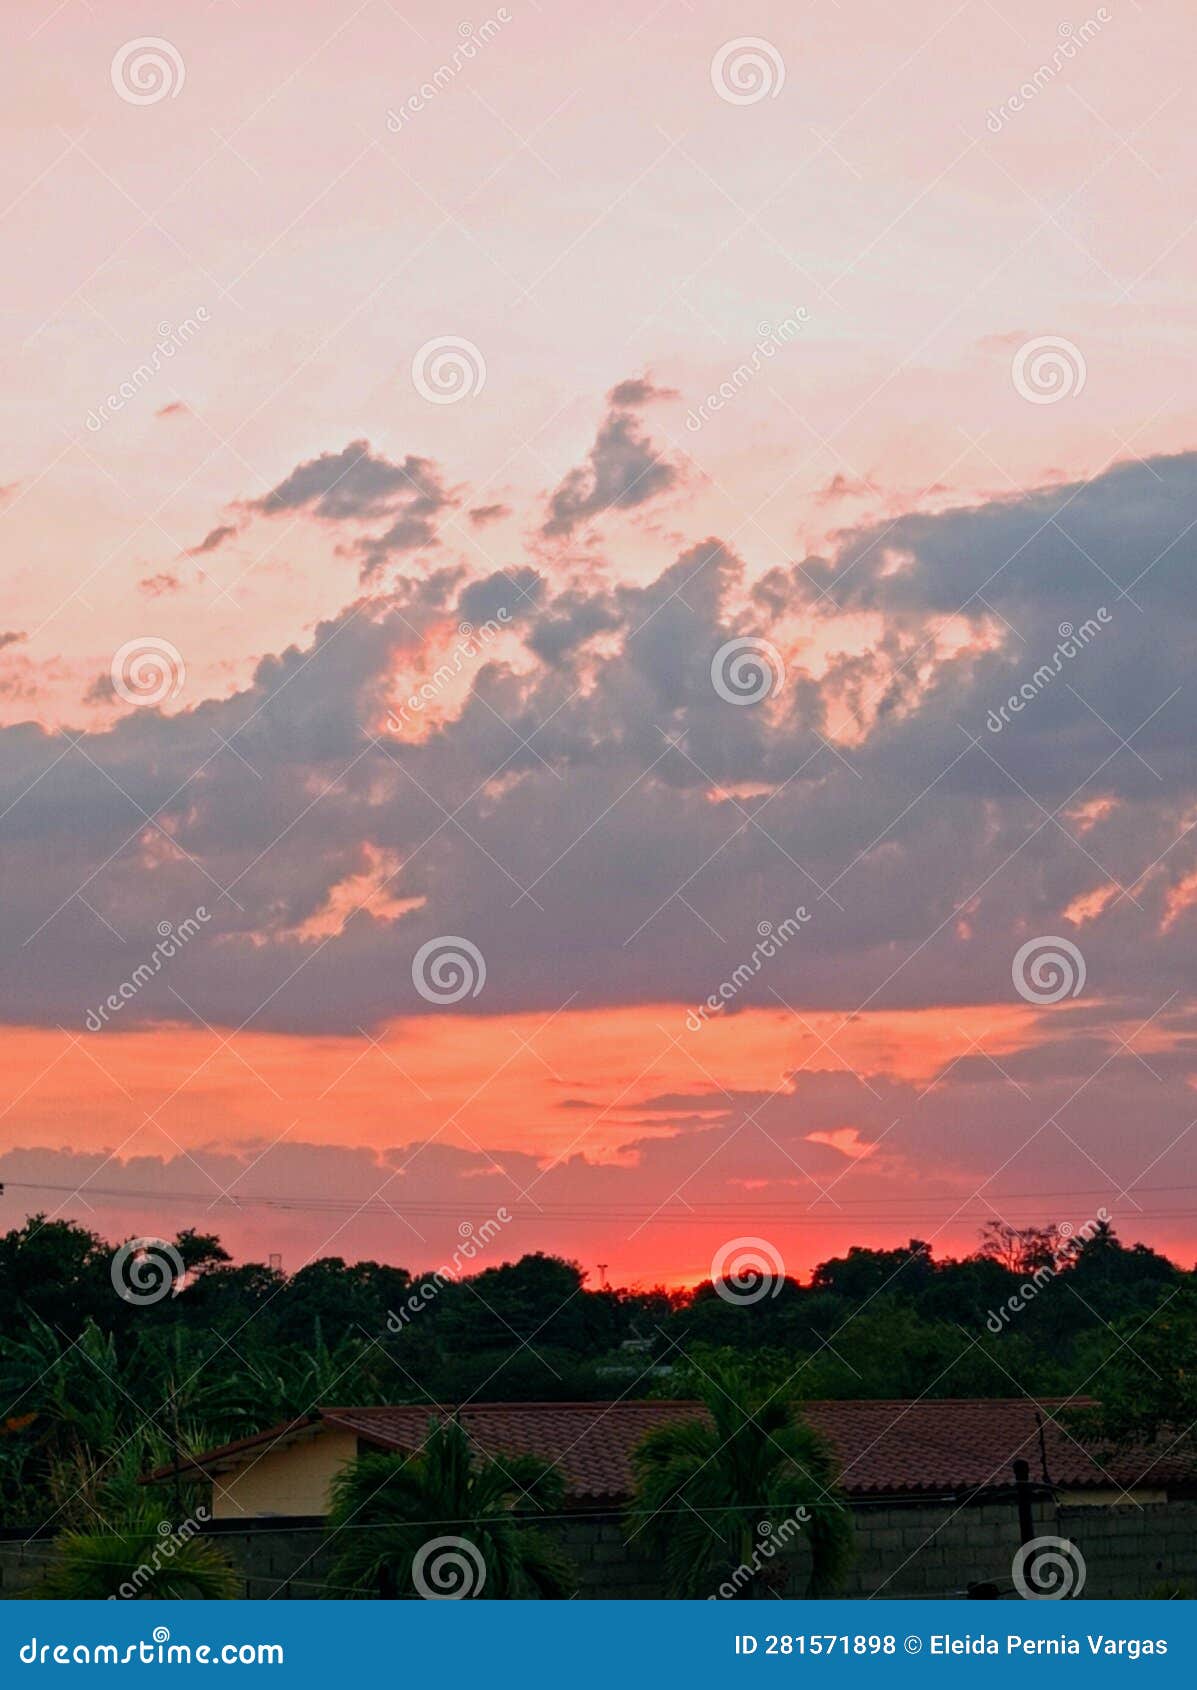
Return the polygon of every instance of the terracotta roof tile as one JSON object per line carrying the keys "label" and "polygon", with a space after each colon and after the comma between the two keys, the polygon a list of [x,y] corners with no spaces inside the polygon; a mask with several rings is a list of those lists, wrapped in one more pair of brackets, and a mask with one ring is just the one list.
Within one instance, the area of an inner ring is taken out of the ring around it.
{"label": "terracotta roof tile", "polygon": [[[552,1460],[564,1473],[568,1495],[576,1499],[622,1498],[631,1493],[631,1453],[650,1429],[686,1417],[697,1417],[703,1412],[699,1405],[660,1401],[626,1401],[617,1403],[537,1404],[484,1404],[464,1406],[458,1416],[474,1445],[486,1456],[501,1459],[503,1454],[531,1454]],[[423,1443],[431,1415],[447,1411],[416,1406],[368,1409],[321,1409],[321,1415],[384,1447],[410,1449]]]}
{"label": "terracotta roof tile", "polygon": [[[981,1399],[814,1401],[801,1404],[801,1411],[828,1440],[840,1462],[842,1488],[851,1498],[971,1492],[979,1488],[1010,1486],[1014,1459],[1027,1460],[1032,1481],[1080,1491],[1192,1485],[1197,1477],[1192,1463],[1175,1455],[1142,1452],[1112,1456],[1084,1448],[1058,1422],[1059,1400]],[[470,1404],[457,1411],[445,1406],[322,1407],[310,1416],[193,1457],[184,1467],[207,1472],[236,1467],[243,1452],[306,1434],[317,1419],[352,1430],[370,1447],[409,1452],[424,1443],[430,1418],[457,1415],[477,1450],[500,1461],[504,1454],[533,1454],[560,1465],[571,1501],[624,1500],[631,1492],[633,1451],[651,1428],[686,1418],[703,1418],[706,1411],[695,1402],[624,1400],[619,1402]],[[173,1464],[150,1476],[161,1479],[175,1472]]]}
{"label": "terracotta roof tile", "polygon": [[[1011,1484],[1013,1460],[1026,1459],[1032,1480],[1074,1490],[1173,1485],[1194,1478],[1188,1461],[1145,1453],[1108,1457],[1085,1448],[1052,1416],[1061,1404],[1020,1399],[949,1399],[909,1401],[815,1401],[802,1404],[802,1412],[828,1440],[840,1461],[842,1489],[854,1496],[961,1491]],[[505,1452],[538,1454],[561,1465],[571,1497],[627,1497],[632,1484],[632,1452],[649,1429],[679,1418],[703,1417],[701,1405],[666,1401],[625,1401],[614,1403],[466,1405],[459,1416],[474,1443],[485,1455],[499,1457]],[[413,1407],[320,1410],[322,1414],[381,1447],[412,1449],[422,1443],[432,1409]]]}

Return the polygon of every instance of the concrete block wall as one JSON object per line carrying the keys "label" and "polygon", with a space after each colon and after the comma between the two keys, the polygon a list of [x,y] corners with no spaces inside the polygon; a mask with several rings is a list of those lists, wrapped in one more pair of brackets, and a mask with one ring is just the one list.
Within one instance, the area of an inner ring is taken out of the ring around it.
{"label": "concrete block wall", "polygon": [[[971,1504],[945,1502],[858,1507],[854,1512],[856,1557],[842,1594],[846,1597],[924,1598],[962,1595],[971,1583],[990,1582],[1010,1593],[1012,1560],[1020,1541],[1014,1502]],[[1063,1537],[1077,1544],[1086,1565],[1085,1597],[1141,1598],[1165,1583],[1180,1584],[1197,1596],[1197,1500],[1165,1503],[1076,1506],[1039,1498],[1033,1508],[1035,1534]],[[310,1598],[334,1593],[327,1584],[333,1558],[321,1529],[281,1523],[276,1527],[212,1530],[211,1535],[230,1557],[242,1577],[242,1596],[260,1599]],[[553,1528],[577,1572],[580,1599],[647,1598],[664,1595],[662,1570],[615,1512],[602,1516],[571,1519]],[[14,1535],[0,1541],[0,1600],[32,1595],[50,1549],[49,1539],[24,1540]],[[788,1593],[798,1597],[805,1586],[807,1565],[799,1547]]]}
{"label": "concrete block wall", "polygon": [[1151,1503],[1140,1507],[1127,1503],[1111,1506],[1061,1506],[1058,1511],[1057,1534],[1077,1544],[1084,1557],[1086,1568],[1085,1597],[1142,1598],[1162,1585],[1187,1585],[1187,1595],[1197,1597],[1197,1500],[1178,1500],[1167,1503]]}
{"label": "concrete block wall", "polygon": [[[972,1504],[946,1501],[911,1505],[867,1506],[854,1510],[856,1559],[842,1594],[847,1597],[936,1597],[963,1595],[969,1584],[991,1582],[1009,1588],[1012,1558],[1019,1545],[1018,1516],[1013,1502]],[[1055,1534],[1055,1505],[1049,1501],[1037,1501],[1032,1509],[1036,1534]]]}
{"label": "concrete block wall", "polygon": [[[1015,1505],[941,1503],[866,1507],[854,1510],[855,1560],[842,1593],[844,1597],[926,1597],[962,1594],[969,1584],[990,1581],[1009,1589],[1012,1558],[1020,1540]],[[589,1519],[568,1523],[559,1536],[578,1570],[579,1596],[594,1599],[624,1596],[647,1598],[664,1594],[662,1569],[637,1546],[616,1513],[601,1521]],[[801,1545],[795,1545],[788,1595],[799,1598],[805,1590],[810,1565]],[[1034,1506],[1035,1530],[1041,1534],[1057,1534],[1055,1505],[1047,1500]]]}
{"label": "concrete block wall", "polygon": [[40,1582],[50,1549],[49,1539],[37,1539],[27,1542],[19,1538],[0,1542],[0,1599],[7,1600],[30,1597]]}
{"label": "concrete block wall", "polygon": [[629,1541],[629,1528],[616,1513],[607,1517],[578,1519],[557,1526],[555,1535],[577,1570],[579,1598],[594,1599],[621,1597],[645,1599],[664,1596],[661,1569],[634,1538]]}
{"label": "concrete block wall", "polygon": [[252,1599],[315,1599],[332,1592],[326,1581],[331,1577],[332,1549],[327,1545],[322,1526],[281,1525],[275,1528],[231,1530],[217,1528],[205,1534],[228,1555],[244,1580],[243,1596]]}

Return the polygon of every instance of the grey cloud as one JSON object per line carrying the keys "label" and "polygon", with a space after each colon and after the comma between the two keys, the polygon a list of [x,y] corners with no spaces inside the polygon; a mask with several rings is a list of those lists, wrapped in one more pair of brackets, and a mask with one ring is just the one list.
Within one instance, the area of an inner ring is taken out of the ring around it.
{"label": "grey cloud", "polygon": [[375,578],[394,554],[421,550],[438,544],[436,529],[429,517],[442,507],[429,499],[417,498],[391,526],[380,535],[358,542],[356,549],[361,558],[361,580],[366,581]]}
{"label": "grey cloud", "polygon": [[[548,538],[569,536],[581,524],[610,509],[629,510],[642,505],[679,484],[683,475],[678,465],[654,445],[627,404],[640,404],[655,393],[645,381],[631,381],[619,384],[609,395],[611,406],[600,425],[586,464],[568,472],[549,499],[549,514],[540,531]],[[618,396],[631,393],[631,401]]]}
{"label": "grey cloud", "polygon": [[1197,547],[1197,455],[1185,454],[1120,464],[1094,479],[996,499],[984,505],[931,515],[915,513],[847,533],[833,564],[812,559],[807,569],[837,604],[882,609],[893,614],[951,613],[964,606],[976,607],[979,594],[998,605],[1069,614],[1075,622],[1086,606],[1118,600],[1141,580],[1149,582],[1154,598],[1176,596],[1188,602]]}
{"label": "grey cloud", "polygon": [[443,484],[436,466],[429,460],[409,453],[400,463],[375,454],[366,440],[356,440],[337,453],[325,453],[299,465],[271,491],[246,508],[268,516],[304,509],[325,522],[360,522],[388,515],[392,522],[382,533],[356,540],[353,548],[361,560],[362,580],[373,579],[393,556],[438,545],[436,518],[459,502]]}
{"label": "grey cloud", "polygon": [[[129,947],[203,900],[215,910],[210,930],[180,958],[170,981],[205,1020],[316,1033],[431,1012],[411,983],[410,960],[425,938],[460,932],[485,953],[489,980],[473,1011],[554,1010],[574,993],[578,1005],[698,1003],[753,955],[759,921],[779,922],[800,903],[813,913],[802,933],[745,978],[732,1006],[856,1009],[1015,1005],[1010,958],[1035,933],[1069,934],[1082,946],[1099,1015],[1147,1018],[1171,992],[1192,997],[1195,909],[1163,928],[1168,897],[1197,866],[1189,687],[1197,651],[1197,598],[1183,534],[1197,459],[1157,463],[1167,494],[1157,503],[1121,468],[1083,492],[1103,515],[1100,559],[1162,559],[1137,586],[1138,613],[1080,556],[1080,576],[1061,587],[1056,530],[1042,522],[1044,494],[906,523],[904,568],[877,571],[860,535],[847,540],[839,589],[886,613],[877,645],[839,658],[829,611],[813,612],[812,564],[771,575],[767,600],[750,596],[743,562],[715,538],[691,547],[652,583],[553,588],[531,569],[467,583],[459,569],[403,581],[323,624],[310,642],[266,659],[243,691],[176,715],[134,710],[72,750],[64,738],[22,725],[0,734],[0,840],[16,891],[0,908],[0,1014],[72,1025],[126,973]],[[510,667],[492,652],[466,658],[435,722],[415,735],[383,728],[389,704],[422,672],[421,639],[497,614],[515,583],[526,657]],[[826,615],[827,671],[817,679],[796,661],[770,704],[740,709],[713,691],[711,659],[729,638],[776,635],[783,615],[810,631]],[[1114,619],[996,735],[986,717],[1054,648],[1065,603],[1079,621],[1082,583],[1119,604]],[[296,934],[339,885],[363,873],[366,844],[400,866],[388,891],[414,905],[397,921],[369,906],[323,944]],[[924,600],[957,607],[981,572],[995,577],[983,593],[1022,637],[974,605],[975,646],[934,654]],[[127,1026],[180,1013],[163,982],[121,1011]],[[1064,913],[1114,875],[1131,892],[1081,924]],[[1151,717],[1132,743],[1150,768],[1118,742]],[[72,896],[78,889],[129,946]],[[1098,812],[1073,820],[1077,804],[1101,799]]]}
{"label": "grey cloud", "polygon": [[458,602],[458,610],[464,620],[476,626],[494,620],[514,623],[521,619],[532,619],[544,595],[545,583],[539,571],[527,566],[521,566],[508,571],[497,571],[482,580],[469,583],[461,592]]}
{"label": "grey cloud", "polygon": [[647,377],[625,379],[612,388],[607,397],[610,405],[618,409],[638,407],[657,400],[678,398],[677,390],[658,387]]}
{"label": "grey cloud", "polygon": [[611,599],[571,589],[556,596],[547,614],[537,620],[528,635],[528,647],[545,663],[551,666],[559,663],[599,633],[612,632],[621,626],[623,618]]}
{"label": "grey cloud", "polygon": [[414,490],[426,497],[428,462],[410,455],[399,465],[373,453],[367,440],[355,440],[336,453],[324,453],[297,466],[283,481],[249,507],[269,515],[309,507],[319,518],[332,521],[375,517],[390,510],[396,498]]}
{"label": "grey cloud", "polygon": [[236,524],[222,524],[215,527],[195,546],[187,549],[183,555],[193,557],[202,555],[215,551],[228,539],[237,534],[238,528]]}
{"label": "grey cloud", "polygon": [[469,520],[476,526],[484,526],[499,520],[511,514],[511,508],[504,504],[496,502],[473,507],[468,512]]}

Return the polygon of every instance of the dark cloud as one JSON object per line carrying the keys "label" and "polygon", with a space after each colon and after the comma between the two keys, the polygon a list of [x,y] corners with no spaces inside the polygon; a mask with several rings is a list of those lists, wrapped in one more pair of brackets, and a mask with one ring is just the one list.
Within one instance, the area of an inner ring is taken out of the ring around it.
{"label": "dark cloud", "polygon": [[337,453],[325,453],[296,467],[281,483],[249,507],[270,515],[309,507],[319,518],[331,521],[372,518],[392,511],[397,503],[413,497],[421,501],[431,501],[434,509],[448,501],[429,461],[409,454],[400,464],[374,454],[366,440],[356,440]]}
{"label": "dark cloud", "polygon": [[549,498],[549,514],[540,531],[548,538],[569,536],[580,525],[610,509],[630,510],[643,505],[682,482],[682,469],[646,435],[629,404],[642,404],[649,397],[664,396],[643,380],[631,380],[618,384],[609,394],[610,408],[600,425],[586,464],[570,470]]}
{"label": "dark cloud", "polygon": [[83,696],[83,702],[88,705],[110,705],[116,697],[115,688],[109,671],[103,671],[94,678],[87,688]]}
{"label": "dark cloud", "polygon": [[[309,641],[265,660],[242,691],[183,712],[129,711],[79,746],[28,725],[0,730],[0,842],[13,891],[0,906],[0,1014],[73,1026],[126,975],[136,938],[208,901],[213,924],[169,979],[204,1020],[317,1034],[432,1012],[411,983],[411,957],[429,937],[465,934],[488,958],[478,1013],[593,1005],[698,1003],[753,955],[758,928],[805,904],[812,919],[772,960],[744,977],[732,1006],[837,1010],[1020,1005],[1010,981],[1013,952],[1035,934],[1069,934],[1084,950],[1090,985],[1072,1015],[1092,1009],[1096,1039],[1113,1017],[1152,1017],[1171,992],[1187,1007],[1197,987],[1188,878],[1197,874],[1191,687],[1197,658],[1197,454],[1116,469],[1088,484],[852,532],[834,557],[771,570],[755,594],[743,560],[716,538],[692,546],[653,582],[557,584],[525,566],[467,582],[456,567],[398,582],[322,624]],[[740,708],[712,686],[712,668],[730,641],[773,639],[789,656],[783,684],[766,703]],[[398,920],[375,902],[320,942],[302,935],[337,887],[361,878],[366,844],[395,867],[387,892],[410,906]],[[427,678],[437,706],[410,730],[384,727],[391,704]],[[875,641],[841,650],[841,630],[832,601],[878,614]],[[124,1026],[180,1013],[161,981],[122,1010]],[[481,626],[507,608],[512,640],[460,650],[459,625]],[[1098,630],[1057,662],[1061,623]],[[990,713],[1027,686],[1032,697],[994,732]],[[807,671],[797,632],[824,655]]]}
{"label": "dark cloud", "polygon": [[27,633],[20,631],[5,631],[0,633],[0,650],[24,641],[27,637]]}
{"label": "dark cloud", "polygon": [[616,409],[635,408],[657,400],[678,398],[677,390],[656,387],[648,377],[625,379],[612,388],[607,396],[609,404]]}
{"label": "dark cloud", "polygon": [[359,541],[355,548],[361,559],[361,578],[366,581],[376,576],[393,556],[434,547],[438,544],[436,525],[431,518],[452,502],[432,496],[414,496],[402,513],[382,534]]}
{"label": "dark cloud", "polygon": [[522,617],[531,618],[542,598],[545,584],[539,572],[526,566],[508,571],[498,571],[482,580],[471,583],[462,590],[458,603],[458,609],[465,620],[476,626],[498,619],[515,622]]}
{"label": "dark cloud", "polygon": [[223,524],[211,529],[201,542],[185,551],[183,555],[190,557],[200,556],[217,550],[225,541],[238,533],[238,527],[234,524]]}
{"label": "dark cloud", "polygon": [[502,519],[511,514],[511,507],[501,503],[491,503],[471,508],[468,513],[471,523],[477,526],[484,526]]}
{"label": "dark cloud", "polygon": [[1189,602],[1197,551],[1197,486],[1192,453],[1120,464],[1088,482],[1067,484],[992,500],[980,506],[933,514],[908,514],[845,534],[835,560],[811,570],[838,604],[915,615],[964,608],[977,615],[981,596],[1010,610],[1044,611],[1078,619],[1083,610],[1104,600],[1126,605],[1123,592],[1134,596],[1138,582],[1148,582],[1153,596]]}
{"label": "dark cloud", "polygon": [[324,453],[297,466],[280,484],[246,508],[267,515],[305,510],[325,522],[360,522],[388,515],[391,524],[380,534],[355,540],[353,549],[360,558],[362,580],[373,579],[393,556],[437,545],[436,518],[460,502],[442,483],[435,463],[411,454],[398,464],[374,453],[366,440],[356,440],[337,453]]}
{"label": "dark cloud", "polygon": [[537,619],[527,636],[528,647],[545,663],[553,667],[572,654],[597,634],[614,631],[622,625],[623,619],[613,600],[579,591],[567,591],[556,597],[548,614]]}
{"label": "dark cloud", "polygon": [[[1192,752],[1192,678],[1197,668],[1197,454],[1183,454],[937,514],[906,512],[841,533],[828,554],[752,572],[727,542],[701,538],[651,580],[521,563],[472,579],[462,563],[399,575],[261,664],[240,691],[184,710],[123,709],[111,726],[77,737],[22,723],[0,729],[0,1016],[11,1025],[79,1028],[153,953],[161,930],[204,906],[211,919],[112,1014],[118,1030],[185,1021],[320,1040],[407,1020],[397,1038],[426,1038],[425,1016],[639,1007],[695,1059],[686,1080],[653,1073],[619,1105],[625,1141],[617,1164],[574,1153],[547,1170],[526,1153],[404,1142],[384,1151],[283,1143],[232,1153],[213,1108],[220,1146],[173,1162],[113,1163],[104,1180],[128,1186],[113,1233],[170,1235],[161,1209],[133,1190],[219,1186],[368,1196],[387,1167],[403,1168],[404,1193],[451,1204],[454,1215],[493,1211],[519,1179],[547,1202],[658,1202],[663,1190],[721,1203],[751,1180],[776,1192],[849,1174],[854,1201],[919,1191],[953,1201],[994,1169],[1012,1192],[1097,1187],[1093,1205],[1110,1199],[1104,1168],[1169,1181],[1191,1120],[1197,1037],[1197,771]],[[453,495],[428,459],[389,463],[362,443],[303,463],[255,508],[350,525],[345,545],[368,573],[424,544]],[[631,384],[618,385],[589,460],[555,492],[549,520],[567,534],[605,509],[642,503],[631,471],[674,474],[640,431]],[[1033,1010],[1014,990],[1013,955],[1036,935],[1063,935],[1085,957],[1082,995]],[[421,944],[461,934],[486,957],[486,988],[456,1007],[430,1005],[411,977]],[[711,683],[728,645],[768,640],[785,656],[786,674],[768,701],[739,707]],[[783,1047],[773,1096],[706,1055],[714,1038],[736,1038],[749,1072],[756,1030],[744,1011],[768,1011]],[[76,1185],[105,1158],[45,1151],[8,1151],[0,1178]],[[287,1254],[320,1247],[330,1223],[301,1213],[271,1216]],[[509,1241],[577,1253],[576,1229],[545,1212]],[[563,1141],[588,1127],[579,1079],[561,1081]],[[37,1087],[20,1104],[19,1126],[62,1131]],[[849,1225],[827,1204],[792,1247],[817,1260],[820,1225]],[[758,965],[758,946],[801,905],[810,918]],[[911,1080],[911,1054],[933,1031],[953,1053],[937,1078],[934,1048]],[[850,1046],[864,1017],[931,1011]],[[685,1019],[711,993],[724,1002],[722,1035]],[[432,707],[397,726],[392,707],[424,684]],[[877,1242],[904,1242],[909,1220],[871,1228]],[[1121,1232],[1134,1237],[1134,1205],[1112,1201]],[[869,1066],[859,1077],[837,1066],[867,1045]],[[503,640],[461,637],[501,618]],[[391,1217],[379,1220],[379,1255],[393,1251]],[[428,1226],[429,1260],[453,1244]],[[214,549],[236,529],[227,523],[195,550]],[[852,1164],[835,1142],[873,1147]],[[112,696],[104,673],[89,696]]]}

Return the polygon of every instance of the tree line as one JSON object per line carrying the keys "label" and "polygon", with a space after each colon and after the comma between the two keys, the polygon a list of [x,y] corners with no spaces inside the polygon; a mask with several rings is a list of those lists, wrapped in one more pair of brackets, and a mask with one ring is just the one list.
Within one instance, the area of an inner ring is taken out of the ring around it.
{"label": "tree line", "polygon": [[989,1225],[969,1256],[936,1258],[923,1240],[892,1250],[858,1245],[817,1265],[806,1284],[790,1278],[727,1287],[706,1282],[688,1290],[592,1287],[578,1263],[537,1252],[443,1283],[410,1319],[393,1319],[423,1281],[406,1268],[327,1256],[287,1276],[261,1263],[234,1264],[215,1235],[185,1228],[170,1245],[184,1271],[174,1286],[151,1302],[122,1297],[113,1286],[114,1245],[73,1222],[35,1217],[0,1238],[0,1525],[85,1525],[92,1507],[135,1494],[145,1469],[304,1413],[316,1404],[608,1399],[626,1396],[692,1397],[713,1367],[729,1365],[763,1391],[782,1384],[793,1399],[1008,1396],[1018,1389],[1045,1396],[1099,1396],[1102,1435],[1128,1439],[1197,1420],[1197,1288],[1194,1275],[1142,1244],[1124,1245],[1107,1221],[1071,1241],[1050,1230]]}

